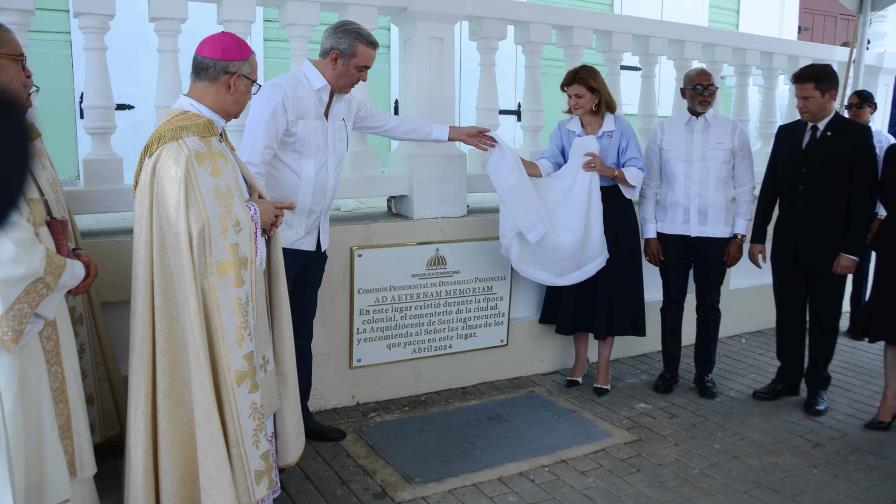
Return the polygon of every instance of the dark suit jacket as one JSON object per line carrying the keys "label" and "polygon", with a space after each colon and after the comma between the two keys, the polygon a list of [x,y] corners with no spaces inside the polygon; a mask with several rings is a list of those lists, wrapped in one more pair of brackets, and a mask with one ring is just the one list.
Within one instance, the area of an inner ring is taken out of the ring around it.
{"label": "dark suit jacket", "polygon": [[886,254],[892,257],[896,254],[896,148],[895,144],[886,150],[883,160],[883,167],[879,187],[879,198],[888,215],[880,225],[872,243],[874,250],[879,254]]}
{"label": "dark suit jacket", "polygon": [[778,213],[773,236],[771,258],[773,264],[803,270],[830,270],[837,256],[842,253],[860,258],[874,212],[876,199],[877,159],[871,129],[835,113],[821,133],[810,154],[804,153],[802,144],[808,123],[800,120],[781,125],[777,131],[758,199],[750,242],[765,245],[768,227],[777,204]]}

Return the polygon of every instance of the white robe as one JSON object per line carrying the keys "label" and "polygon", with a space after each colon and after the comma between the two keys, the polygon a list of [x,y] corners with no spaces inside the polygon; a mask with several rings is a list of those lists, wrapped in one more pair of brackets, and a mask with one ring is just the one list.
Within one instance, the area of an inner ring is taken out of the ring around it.
{"label": "white robe", "polygon": [[91,504],[100,502],[92,478],[96,470],[74,335],[64,297],[65,293],[80,282],[85,273],[81,263],[57,255],[45,221],[43,205],[30,181],[26,186],[26,196],[18,212],[14,212],[0,230],[0,372],[0,502],[16,504],[55,504],[66,501],[76,504]]}
{"label": "white robe", "polygon": [[[213,121],[196,113],[176,109],[148,140],[135,178],[135,213],[125,483],[126,503],[231,503],[252,504],[277,493],[277,468],[272,459],[274,447],[281,468],[297,463],[304,445],[292,329],[279,239],[276,233],[268,241],[267,265],[257,264],[253,225],[241,195],[241,177],[250,189],[258,186]],[[276,423],[276,445],[272,444],[271,425]]]}
{"label": "white robe", "polygon": [[582,170],[586,152],[600,152],[595,138],[591,136],[577,138],[572,145],[568,162],[559,170],[547,177],[537,178],[529,177],[515,152],[496,136],[498,144],[490,153],[487,169],[499,198],[499,235],[502,253],[509,258],[513,267],[523,276],[541,284],[552,286],[571,285],[589,278],[604,266],[609,257],[603,229],[603,211],[599,175]]}
{"label": "white robe", "polygon": [[[77,296],[67,296],[66,300],[79,354],[80,371],[83,381],[89,423],[95,444],[99,444],[119,437],[124,423],[125,404],[123,383],[106,333],[99,301],[92,287],[87,293]],[[69,242],[74,246],[82,246],[81,239],[74,219],[68,209],[59,179],[39,132],[32,127],[30,172],[38,192],[45,200],[54,217],[69,219]]]}

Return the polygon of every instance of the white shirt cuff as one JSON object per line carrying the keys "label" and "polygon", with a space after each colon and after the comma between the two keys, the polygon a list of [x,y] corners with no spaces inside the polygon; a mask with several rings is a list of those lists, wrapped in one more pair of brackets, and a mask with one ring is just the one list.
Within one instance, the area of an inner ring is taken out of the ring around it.
{"label": "white shirt cuff", "polygon": [[642,238],[646,239],[651,238],[657,238],[657,228],[655,224],[649,224],[642,222]]}
{"label": "white shirt cuff", "polygon": [[433,125],[431,136],[433,141],[448,141],[449,133],[449,126],[445,125]]}
{"label": "white shirt cuff", "polygon": [[748,232],[749,224],[750,221],[748,220],[735,219],[733,230],[733,234],[741,234],[746,236]]}
{"label": "white shirt cuff", "polygon": [[631,167],[624,167],[620,169],[624,174],[626,179],[630,185],[624,184],[618,184],[622,192],[628,199],[632,200],[639,194],[641,185],[643,181],[644,172],[637,168]]}
{"label": "white shirt cuff", "polygon": [[854,260],[854,261],[859,262],[859,258],[854,256],[849,255],[844,253],[839,254],[841,255]]}

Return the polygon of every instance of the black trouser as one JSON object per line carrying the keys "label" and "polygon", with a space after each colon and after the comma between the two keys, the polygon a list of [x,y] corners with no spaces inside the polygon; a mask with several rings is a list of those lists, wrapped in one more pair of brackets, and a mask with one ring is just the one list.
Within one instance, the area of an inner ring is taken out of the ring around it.
{"label": "black trouser", "polygon": [[312,251],[284,248],[283,252],[294,337],[302,415],[306,427],[314,421],[308,405],[312,383],[312,373],[313,357],[312,352],[313,324],[317,308],[318,293],[322,280],[327,259],[327,253],[321,250],[318,241],[317,250]]}
{"label": "black trouser", "polygon": [[[825,270],[801,271],[790,265],[778,265],[772,260],[773,289],[776,307],[776,354],[780,364],[775,378],[789,385],[799,385],[803,378],[810,393],[828,389],[831,379],[828,368],[833,357],[838,335],[846,277]],[[808,362],[804,365],[806,348],[807,306],[808,310]]]}
{"label": "black trouser", "polygon": [[867,295],[870,271],[870,265],[872,253],[870,246],[866,246],[862,251],[855,271],[853,275],[850,302],[849,333],[852,333],[861,319],[861,314],[867,299]]}
{"label": "black trouser", "polygon": [[658,233],[658,237],[664,259],[659,268],[662,280],[663,298],[661,309],[661,338],[664,370],[677,375],[680,363],[682,342],[682,323],[690,273],[693,268],[696,303],[696,339],[694,353],[696,376],[705,376],[714,370],[721,315],[719,306],[721,289],[726,272],[724,253],[731,238],[696,237]]}

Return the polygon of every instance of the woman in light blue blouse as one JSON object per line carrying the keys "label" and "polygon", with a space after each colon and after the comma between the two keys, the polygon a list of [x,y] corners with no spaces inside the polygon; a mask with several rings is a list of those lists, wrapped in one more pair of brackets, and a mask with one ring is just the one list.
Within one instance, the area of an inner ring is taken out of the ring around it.
{"label": "woman in light blue blouse", "polygon": [[610,358],[615,336],[646,336],[644,297],[639,229],[632,198],[638,193],[644,170],[641,151],[635,131],[621,114],[616,114],[616,103],[599,71],[591,66],[583,65],[572,69],[565,76],[559,88],[567,95],[567,113],[573,116],[559,122],[551,135],[548,147],[536,161],[522,160],[530,177],[546,177],[557,171],[568,162],[569,153],[574,139],[587,135],[595,136],[601,152],[587,154],[589,158],[581,167],[600,176],[603,222],[609,257],[606,265],[590,278],[571,286],[547,287],[540,322],[556,325],[555,333],[573,336],[575,360],[566,381],[566,387],[580,386],[587,371],[588,333],[598,340],[598,361],[593,391],[600,397],[610,392]]}

